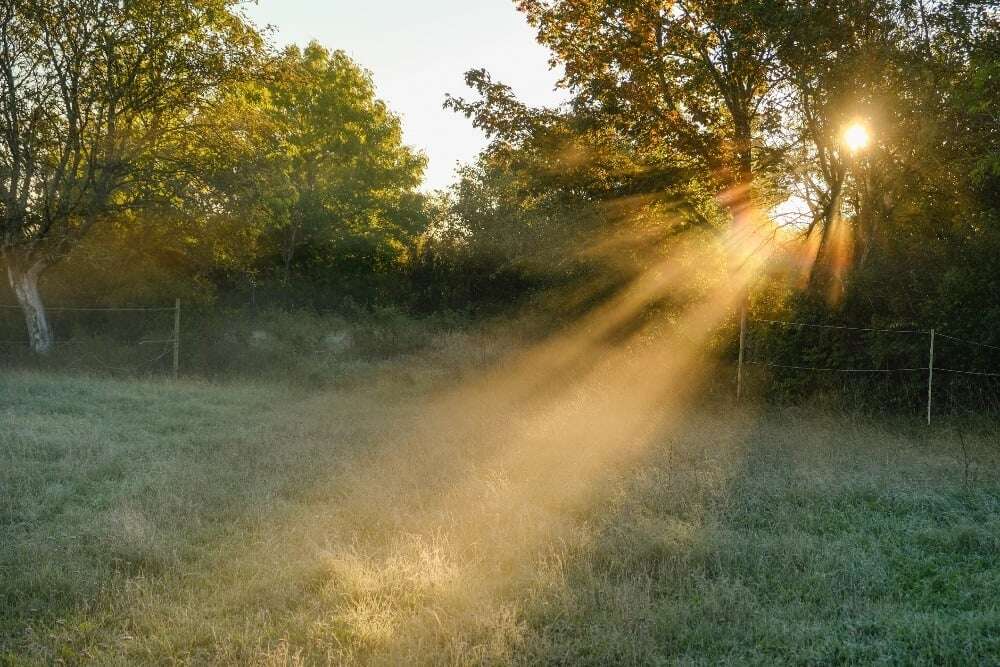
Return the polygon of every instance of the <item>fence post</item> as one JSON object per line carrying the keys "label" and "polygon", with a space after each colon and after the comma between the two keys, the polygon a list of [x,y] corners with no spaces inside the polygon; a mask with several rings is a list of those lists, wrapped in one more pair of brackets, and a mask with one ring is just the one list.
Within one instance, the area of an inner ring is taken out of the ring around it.
{"label": "fence post", "polygon": [[175,380],[178,376],[180,344],[180,333],[181,301],[178,297],[175,301],[174,324],[173,347],[173,376]]}
{"label": "fence post", "polygon": [[935,329],[931,328],[930,333],[929,360],[928,373],[927,413],[927,423],[930,427],[932,416],[932,402],[933,382],[934,360]]}
{"label": "fence post", "polygon": [[747,313],[745,301],[741,303],[739,312],[740,322],[739,348],[738,357],[737,380],[737,386],[736,393],[737,403],[741,402],[743,385],[743,367],[745,340],[745,336]]}

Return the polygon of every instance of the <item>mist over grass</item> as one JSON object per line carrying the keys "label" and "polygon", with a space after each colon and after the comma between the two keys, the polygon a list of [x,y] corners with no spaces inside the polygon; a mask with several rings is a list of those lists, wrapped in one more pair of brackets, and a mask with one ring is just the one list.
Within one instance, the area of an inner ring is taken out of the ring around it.
{"label": "mist over grass", "polygon": [[[0,301],[0,665],[583,664],[1000,664],[1000,290],[1000,133],[996,132],[1000,15],[980,2],[690,3],[521,0],[515,3],[562,78],[565,105],[533,108],[490,71],[473,68],[441,101],[481,131],[488,143],[444,191],[421,190],[426,155],[406,143],[403,119],[376,95],[382,77],[331,44],[277,46],[274,29],[252,25],[240,0],[16,1],[0,12],[0,250],[9,283]],[[428,21],[453,29],[431,3],[412,3]]]}
{"label": "mist over grass", "polygon": [[335,384],[295,387],[287,383],[113,378],[21,371],[3,383],[0,457],[0,655],[7,664],[89,663],[362,664],[657,664],[891,662],[950,664],[989,663],[1000,653],[1000,478],[995,435],[961,422],[929,428],[797,409],[693,407],[677,398],[647,398],[617,358],[575,371],[557,387],[533,382],[576,347],[518,360],[484,363],[479,347],[454,340],[411,355],[344,365]]}

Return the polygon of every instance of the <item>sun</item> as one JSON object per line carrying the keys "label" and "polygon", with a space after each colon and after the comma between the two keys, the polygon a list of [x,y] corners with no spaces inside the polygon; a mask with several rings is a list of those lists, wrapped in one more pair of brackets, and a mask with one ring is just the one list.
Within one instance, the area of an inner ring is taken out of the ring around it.
{"label": "sun", "polygon": [[843,140],[848,149],[853,153],[857,152],[865,148],[869,144],[870,138],[867,128],[859,122],[854,122],[845,129],[843,136]]}

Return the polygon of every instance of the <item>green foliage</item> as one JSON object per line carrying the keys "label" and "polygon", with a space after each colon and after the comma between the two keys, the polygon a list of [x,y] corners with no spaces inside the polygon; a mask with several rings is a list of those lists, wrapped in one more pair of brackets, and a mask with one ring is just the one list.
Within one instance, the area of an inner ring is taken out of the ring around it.
{"label": "green foliage", "polygon": [[[717,244],[741,209],[743,193],[727,189],[752,177],[751,202],[764,216],[791,194],[799,205],[776,223],[771,242],[756,249],[773,253],[773,261],[751,286],[755,317],[890,328],[942,329],[995,345],[1000,313],[996,286],[1000,238],[997,200],[996,13],[977,3],[844,2],[674,3],[563,2],[538,0],[518,3],[559,65],[572,100],[564,109],[530,109],[516,100],[509,89],[476,69],[466,77],[479,99],[448,101],[494,139],[477,164],[463,171],[451,211],[459,247],[495,260],[496,269],[514,270],[526,285],[560,286],[560,298],[571,300],[583,289],[604,296],[669,257],[683,235]],[[773,363],[827,367],[925,367],[922,345],[796,337],[774,329],[763,342]],[[820,376],[775,370],[776,396],[824,392],[842,383]],[[842,131],[857,118],[868,124],[874,140],[861,154],[853,155],[843,146]],[[981,350],[949,358],[954,367],[998,370],[997,360]],[[869,394],[872,407],[884,406],[885,392],[855,388],[854,395]],[[734,258],[718,256],[717,275],[734,268]],[[917,392],[922,379],[915,375],[903,386]],[[970,384],[968,393],[988,389]]]}
{"label": "green foliage", "polygon": [[[116,213],[76,242],[68,259],[54,265],[44,276],[44,290],[56,305],[79,304],[169,303],[176,297],[203,303],[252,283],[263,291],[313,295],[307,300],[316,306],[337,307],[346,298],[368,305],[405,300],[402,280],[432,213],[431,203],[417,191],[426,158],[403,144],[400,121],[375,95],[371,76],[341,52],[330,52],[314,42],[303,50],[293,47],[256,67],[246,80],[220,86],[211,106],[191,109],[190,128],[156,155],[143,155],[172,167],[147,183],[146,194],[155,194],[156,206],[136,206]],[[286,305],[284,296],[273,303]]]}
{"label": "green foliage", "polygon": [[337,272],[339,258],[363,254],[374,272],[406,256],[415,236],[426,228],[422,200],[414,191],[421,181],[425,158],[403,144],[400,122],[375,95],[371,76],[340,51],[331,53],[314,41],[303,50],[291,46],[278,58],[272,78],[264,85],[262,111],[276,139],[271,159],[262,166],[286,187],[267,192],[266,248],[281,259],[287,281],[298,259],[305,267]]}
{"label": "green foliage", "polygon": [[[720,228],[724,218],[721,208],[699,179],[697,171],[686,166],[668,146],[635,142],[623,129],[607,122],[606,115],[580,108],[574,110],[532,109],[518,103],[509,88],[482,71],[471,71],[466,80],[478,94],[478,99],[449,98],[447,105],[468,116],[494,139],[476,164],[463,168],[453,189],[445,223],[435,238],[437,247],[450,244],[476,263],[466,270],[490,272],[501,291],[486,295],[511,299],[526,288],[569,287],[586,283],[595,294],[619,285],[657,262],[673,239],[693,230],[697,233]],[[512,293],[503,294],[504,283]]]}
{"label": "green foliage", "polygon": [[183,196],[176,188],[185,172],[184,148],[196,140],[199,119],[216,112],[221,89],[254,73],[262,43],[256,31],[245,22],[233,0],[209,0],[194,3],[181,0],[163,2],[91,0],[48,3],[14,0],[0,8],[0,46],[5,54],[0,67],[0,98],[5,113],[0,114],[0,207],[4,229],[2,247],[8,266],[48,266],[58,261],[94,228],[112,219],[136,221],[127,214]]}

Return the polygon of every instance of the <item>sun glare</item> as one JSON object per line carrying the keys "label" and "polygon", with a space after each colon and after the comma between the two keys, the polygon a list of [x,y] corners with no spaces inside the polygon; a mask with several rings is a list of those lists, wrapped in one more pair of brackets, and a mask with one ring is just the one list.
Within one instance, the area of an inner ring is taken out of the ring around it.
{"label": "sun glare", "polygon": [[843,136],[844,143],[851,152],[855,153],[863,149],[869,144],[870,138],[867,128],[860,123],[856,122],[847,127]]}

